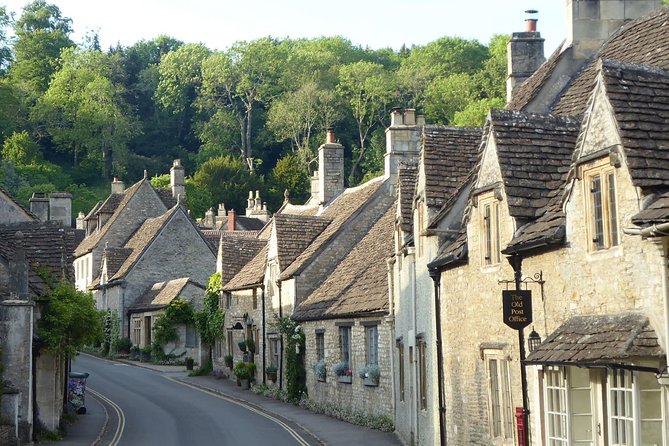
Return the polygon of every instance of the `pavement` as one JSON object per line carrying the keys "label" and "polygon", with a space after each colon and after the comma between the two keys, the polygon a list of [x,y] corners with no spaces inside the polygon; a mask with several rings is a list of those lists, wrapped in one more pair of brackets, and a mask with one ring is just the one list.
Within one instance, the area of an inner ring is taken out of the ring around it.
{"label": "pavement", "polygon": [[[164,374],[170,378],[220,395],[269,414],[289,424],[296,425],[316,438],[324,445],[335,446],[367,445],[372,446],[402,445],[394,434],[355,425],[323,415],[318,414],[294,405],[256,394],[251,390],[243,390],[232,380],[210,376],[188,377],[183,366],[165,366],[129,361],[119,361],[135,366],[147,368]],[[108,418],[105,408],[97,398],[88,392],[86,396],[87,414],[77,416],[77,421],[67,427],[66,436],[63,440],[53,444],[61,446],[85,446],[102,445],[100,439],[107,426]]]}

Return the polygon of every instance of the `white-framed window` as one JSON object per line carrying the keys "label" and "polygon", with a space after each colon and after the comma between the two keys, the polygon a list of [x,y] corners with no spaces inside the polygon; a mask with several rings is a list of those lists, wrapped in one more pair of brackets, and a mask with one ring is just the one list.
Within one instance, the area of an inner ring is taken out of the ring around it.
{"label": "white-framed window", "polygon": [[416,344],[418,359],[419,390],[419,398],[421,410],[427,410],[428,405],[427,396],[427,379],[426,350],[426,343],[423,337],[416,338]]}
{"label": "white-framed window", "polygon": [[138,346],[140,346],[142,337],[141,338],[142,328],[142,322],[141,318],[137,317],[133,318],[132,319],[132,325],[133,329],[132,336],[132,341],[133,345]]}
{"label": "white-framed window", "polygon": [[405,383],[404,385],[405,377],[404,354],[404,346],[403,342],[399,341],[396,345],[397,345],[398,357],[398,365],[399,371],[398,375],[399,387],[399,400],[404,402],[405,398]]}
{"label": "white-framed window", "polygon": [[500,208],[499,202],[495,197],[492,191],[481,196],[478,201],[478,206],[481,214],[480,223],[481,233],[480,231],[481,249],[481,253],[483,261],[483,266],[490,266],[499,264],[501,259],[500,228],[500,222],[499,218]]}
{"label": "white-framed window", "polygon": [[487,350],[483,352],[488,381],[489,415],[489,419],[490,433],[491,437],[499,439],[514,439],[512,404],[510,390],[510,386],[508,362],[501,350]]}
{"label": "white-framed window", "polygon": [[585,190],[587,215],[587,235],[589,239],[589,249],[593,252],[610,248],[620,244],[616,189],[615,167],[611,166],[608,157],[591,163],[583,167],[582,173]]}
{"label": "white-framed window", "polygon": [[608,406],[610,446],[629,446],[637,444],[636,438],[635,419],[635,404],[633,382],[634,372],[619,369],[609,371],[608,382]]}
{"label": "white-framed window", "polygon": [[545,412],[546,416],[547,438],[549,446],[569,446],[567,399],[567,383],[566,376],[562,368],[550,367],[545,372],[545,399],[546,403]]}

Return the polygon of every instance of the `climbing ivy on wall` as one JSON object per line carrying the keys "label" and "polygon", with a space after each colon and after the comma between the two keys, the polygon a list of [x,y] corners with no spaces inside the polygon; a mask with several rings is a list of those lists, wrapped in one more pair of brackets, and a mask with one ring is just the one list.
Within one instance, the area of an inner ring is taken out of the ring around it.
{"label": "climbing ivy on wall", "polygon": [[177,326],[182,324],[189,325],[194,323],[192,302],[182,299],[175,299],[167,306],[164,312],[156,320],[153,327],[153,337],[155,342],[161,347],[170,342],[176,342],[180,339],[177,330]]}
{"label": "climbing ivy on wall", "polygon": [[286,374],[288,399],[298,404],[303,394],[306,394],[306,371],[304,363],[305,347],[305,336],[300,325],[295,321],[288,317],[279,317],[275,315],[276,327],[279,332],[283,335],[285,346],[284,352],[286,360]]}
{"label": "climbing ivy on wall", "polygon": [[111,349],[117,342],[120,337],[121,323],[117,310],[106,310],[103,315],[104,334],[103,347],[103,354],[106,355],[112,353]]}

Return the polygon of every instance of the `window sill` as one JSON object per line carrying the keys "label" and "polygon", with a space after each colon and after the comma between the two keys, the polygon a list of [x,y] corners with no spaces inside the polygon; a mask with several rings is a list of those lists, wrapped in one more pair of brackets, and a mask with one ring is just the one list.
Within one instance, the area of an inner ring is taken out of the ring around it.
{"label": "window sill", "polygon": [[321,378],[317,377],[316,380],[318,382],[324,382],[322,383],[326,382],[326,378]]}
{"label": "window sill", "polygon": [[378,387],[380,383],[376,382],[375,382],[368,378],[364,378],[363,380],[363,384],[368,387]]}
{"label": "window sill", "polygon": [[352,382],[352,377],[350,376],[339,376],[338,378],[338,382],[340,383],[347,384],[351,384]]}

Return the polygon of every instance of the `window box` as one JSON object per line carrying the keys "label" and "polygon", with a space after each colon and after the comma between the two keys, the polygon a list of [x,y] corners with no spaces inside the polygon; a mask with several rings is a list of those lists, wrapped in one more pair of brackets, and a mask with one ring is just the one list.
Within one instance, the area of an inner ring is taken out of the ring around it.
{"label": "window box", "polygon": [[338,376],[338,381],[339,383],[350,384],[352,383],[352,376],[342,375],[344,376]]}
{"label": "window box", "polygon": [[370,378],[365,378],[363,379],[363,383],[365,386],[372,387],[377,387],[379,386],[379,382],[377,381],[375,381]]}

